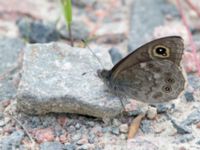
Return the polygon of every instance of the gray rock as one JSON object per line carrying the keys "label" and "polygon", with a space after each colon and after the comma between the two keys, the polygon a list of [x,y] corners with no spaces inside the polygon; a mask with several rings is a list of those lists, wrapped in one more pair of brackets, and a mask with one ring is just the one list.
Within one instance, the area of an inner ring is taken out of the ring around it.
{"label": "gray rock", "polygon": [[128,112],[128,116],[137,116],[142,113],[142,109],[138,107],[132,111],[130,111]]}
{"label": "gray rock", "polygon": [[96,138],[95,134],[91,132],[89,132],[88,141],[89,143],[93,144],[95,142]]}
{"label": "gray rock", "polygon": [[112,130],[112,128],[108,126],[109,127],[106,127],[102,128],[102,132],[105,133],[111,132]]}
{"label": "gray rock", "polygon": [[58,142],[45,142],[41,144],[40,145],[40,150],[63,150],[63,146],[64,148],[63,144],[62,144]]}
{"label": "gray rock", "polygon": [[76,145],[70,144],[66,144],[63,148],[63,150],[76,150]]}
{"label": "gray rock", "polygon": [[96,124],[92,121],[87,121],[86,124],[87,125],[90,127],[94,127],[95,125]]}
{"label": "gray rock", "polygon": [[155,106],[157,109],[157,113],[160,114],[158,113],[163,113],[167,112],[167,111],[175,108],[175,104],[154,104],[151,106]]}
{"label": "gray rock", "polygon": [[79,123],[78,122],[75,126],[76,129],[80,129],[80,127],[81,127]]}
{"label": "gray rock", "polygon": [[[166,13],[167,15],[176,16],[177,13],[178,15],[178,12],[174,6],[166,1],[167,0],[147,0],[149,1],[143,0],[134,0],[132,4],[131,11],[131,31],[129,37],[129,39],[128,48],[129,52],[135,51],[134,50],[148,41],[152,38],[152,34],[154,30],[157,26],[163,25]],[[148,14],[147,12],[148,9]]]}
{"label": "gray rock", "polygon": [[118,127],[113,127],[111,131],[112,134],[119,135],[120,133],[120,131]]}
{"label": "gray rock", "polygon": [[200,140],[195,143],[198,145],[200,145]]}
{"label": "gray rock", "polygon": [[79,133],[76,134],[71,136],[73,137],[71,138],[73,142],[74,141],[75,142],[81,139],[81,134]]}
{"label": "gray rock", "polygon": [[[73,23],[72,21],[71,28],[72,32],[72,36],[74,40],[84,40],[88,39],[89,35],[89,31],[86,25],[87,24],[82,23],[84,22],[78,21],[74,21]],[[67,29],[65,25],[63,26],[59,29],[60,35],[62,38],[70,40],[68,39],[70,39],[68,30]]]}
{"label": "gray rock", "polygon": [[148,120],[144,119],[146,120],[142,120],[141,125],[140,127],[143,133],[147,134],[152,132],[153,131],[152,128],[152,121]]}
{"label": "gray rock", "polygon": [[192,86],[195,90],[200,89],[200,78],[197,76],[192,75],[188,75],[188,81],[191,87]]}
{"label": "gray rock", "polygon": [[0,149],[3,150],[13,149],[14,147],[14,149],[20,146],[20,144],[24,136],[24,132],[22,131],[16,131],[12,133],[12,134],[5,138],[0,141]]}
{"label": "gray rock", "polygon": [[193,93],[191,92],[186,91],[184,94],[187,102],[191,102],[195,101],[194,98]]}
{"label": "gray rock", "polygon": [[188,126],[192,124],[198,123],[200,120],[200,109],[196,109],[196,110],[192,112],[192,113],[188,115],[186,119],[181,122],[181,124],[185,125],[183,126]]}
{"label": "gray rock", "polygon": [[60,37],[59,34],[55,28],[55,25],[51,23],[46,23],[39,21],[32,20],[27,18],[22,18],[18,20],[17,23],[21,37],[22,37],[27,40],[31,43],[47,43],[52,41],[56,41],[59,40]]}
{"label": "gray rock", "polygon": [[97,0],[77,0],[79,1],[75,0],[72,0],[72,4],[78,7],[83,8],[87,6],[91,6],[90,7],[94,5],[96,1]]}
{"label": "gray rock", "polygon": [[[101,67],[97,60],[88,49],[73,48],[63,43],[50,43],[48,44],[40,44],[30,45],[26,48],[24,53],[23,72],[21,80],[18,88],[17,97],[17,103],[19,110],[23,111],[29,114],[43,114],[51,112],[59,112],[74,113],[86,115],[103,118],[109,117],[113,117],[119,114],[122,109],[123,109],[118,98],[110,93],[105,85],[102,81],[97,75],[96,71]],[[104,66],[111,68],[112,64],[108,53],[101,50],[101,53],[97,53]]]}
{"label": "gray rock", "polygon": [[114,65],[121,60],[123,56],[122,55],[118,49],[114,47],[112,47],[109,51],[109,53],[111,57],[112,61]]}
{"label": "gray rock", "polygon": [[185,143],[191,141],[195,138],[192,134],[184,134],[186,135],[181,135],[176,141],[176,143]]}
{"label": "gray rock", "polygon": [[13,38],[1,37],[0,38],[0,73],[1,79],[3,76],[3,79],[0,80],[0,101],[14,98],[16,94],[16,86],[13,81],[15,80],[19,72],[20,68],[20,63],[19,65],[20,59],[20,55],[25,45],[24,44],[21,40]]}
{"label": "gray rock", "polygon": [[174,128],[176,128],[178,134],[187,134],[192,132],[190,128],[188,128],[185,124],[181,123],[178,123],[175,119],[168,115],[166,116],[170,119],[168,120],[171,120],[171,122]]}

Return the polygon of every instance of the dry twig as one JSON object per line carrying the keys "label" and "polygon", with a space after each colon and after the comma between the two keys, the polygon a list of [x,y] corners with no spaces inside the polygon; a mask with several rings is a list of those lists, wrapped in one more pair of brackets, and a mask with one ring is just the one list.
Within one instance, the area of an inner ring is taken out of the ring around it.
{"label": "dry twig", "polygon": [[145,114],[141,114],[137,116],[132,122],[129,129],[128,135],[128,139],[131,139],[135,137],[136,133],[137,133],[141,123],[141,120],[144,118]]}

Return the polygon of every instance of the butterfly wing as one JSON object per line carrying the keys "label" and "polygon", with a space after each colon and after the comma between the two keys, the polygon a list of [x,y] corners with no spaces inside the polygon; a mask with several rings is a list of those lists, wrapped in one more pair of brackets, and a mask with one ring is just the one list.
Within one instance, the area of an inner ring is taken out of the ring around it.
{"label": "butterfly wing", "polygon": [[184,48],[184,46],[182,38],[178,36],[168,36],[170,37],[166,37],[158,39],[157,39],[146,44],[137,49],[133,52],[124,58],[115,65],[110,72],[110,73],[112,77],[113,78],[117,77],[119,73],[128,68],[140,63],[149,61],[154,60],[169,60],[178,65],[179,67],[182,56]]}
{"label": "butterfly wing", "polygon": [[129,67],[128,69],[121,71],[118,75],[116,80],[112,80],[111,85],[112,89],[119,95],[123,96],[124,97],[133,98],[144,102],[151,103],[155,103],[166,102],[177,98],[184,89],[185,87],[185,78],[181,70],[176,64],[171,61],[167,60],[152,60],[154,61],[149,61],[142,63],[134,65],[134,67]]}

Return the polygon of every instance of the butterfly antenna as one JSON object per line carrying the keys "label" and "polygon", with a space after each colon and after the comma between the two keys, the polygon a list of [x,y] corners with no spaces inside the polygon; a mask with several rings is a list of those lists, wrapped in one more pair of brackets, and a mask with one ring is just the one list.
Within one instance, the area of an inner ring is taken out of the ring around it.
{"label": "butterfly antenna", "polygon": [[82,41],[92,54],[97,60],[101,66],[103,68],[104,68],[102,62],[101,64],[101,60],[99,58],[98,56],[97,58],[97,56],[89,46],[85,40],[84,39],[80,40]]}

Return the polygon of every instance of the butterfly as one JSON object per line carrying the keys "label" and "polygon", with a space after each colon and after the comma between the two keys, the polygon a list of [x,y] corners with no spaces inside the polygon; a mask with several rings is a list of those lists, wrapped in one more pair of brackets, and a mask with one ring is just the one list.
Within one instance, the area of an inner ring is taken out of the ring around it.
{"label": "butterfly", "polygon": [[170,37],[165,37],[154,40],[140,47],[128,55],[117,63],[111,70],[107,70],[103,69],[97,71],[98,75],[104,82],[107,85],[111,92],[120,97],[132,98],[142,102],[151,103],[158,103],[167,102],[171,100],[176,99],[181,94],[185,87],[186,81],[184,73],[181,66],[181,61],[183,53],[184,48],[183,39],[178,36],[168,36]]}

